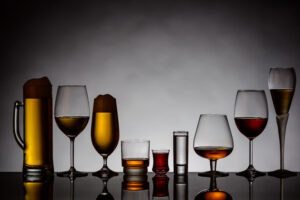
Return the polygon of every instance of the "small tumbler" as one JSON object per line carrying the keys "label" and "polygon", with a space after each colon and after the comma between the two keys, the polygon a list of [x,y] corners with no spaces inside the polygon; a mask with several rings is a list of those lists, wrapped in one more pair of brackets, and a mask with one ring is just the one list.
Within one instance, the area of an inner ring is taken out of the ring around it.
{"label": "small tumbler", "polygon": [[125,140],[121,141],[121,148],[122,160],[123,172],[128,175],[139,175],[139,176],[147,174],[147,168],[149,165],[149,159],[150,141],[148,140]]}
{"label": "small tumbler", "polygon": [[169,150],[152,150],[153,156],[153,166],[152,171],[156,173],[157,174],[166,174],[169,170],[168,164],[168,160]]}
{"label": "small tumbler", "polygon": [[174,131],[173,134],[173,143],[174,167],[174,171],[175,175],[186,175],[188,171],[188,132],[184,131]]}

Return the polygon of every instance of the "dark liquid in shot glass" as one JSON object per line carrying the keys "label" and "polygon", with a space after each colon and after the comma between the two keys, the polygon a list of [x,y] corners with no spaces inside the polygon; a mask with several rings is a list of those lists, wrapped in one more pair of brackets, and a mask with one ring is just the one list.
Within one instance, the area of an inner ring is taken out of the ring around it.
{"label": "dark liquid in shot glass", "polygon": [[168,184],[169,180],[168,176],[164,175],[157,175],[153,177],[153,197],[164,197],[169,196],[168,188]]}
{"label": "dark liquid in shot glass", "polygon": [[159,153],[153,152],[153,169],[151,170],[157,174],[165,174],[169,171],[168,162],[168,157],[169,153],[167,152]]}

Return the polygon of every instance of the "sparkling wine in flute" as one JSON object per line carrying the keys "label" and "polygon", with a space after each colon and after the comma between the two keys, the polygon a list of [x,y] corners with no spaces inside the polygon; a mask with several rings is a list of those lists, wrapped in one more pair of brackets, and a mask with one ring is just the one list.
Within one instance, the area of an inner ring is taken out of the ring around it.
{"label": "sparkling wine in flute", "polygon": [[204,158],[214,160],[221,159],[227,156],[232,152],[233,148],[231,147],[212,146],[211,146],[203,146],[199,147],[195,147],[194,149],[197,154]]}
{"label": "sparkling wine in flute", "polygon": [[294,93],[294,90],[292,89],[272,89],[270,90],[272,98],[272,99],[275,109],[277,115],[281,115],[286,114],[289,112],[290,107]]}
{"label": "sparkling wine in flute", "polygon": [[92,141],[95,148],[99,154],[104,155],[109,155],[113,152],[117,145],[118,144],[119,136],[117,125],[115,124],[114,115],[110,112],[97,112],[93,114],[93,115],[92,132]]}
{"label": "sparkling wine in flute", "polygon": [[55,117],[56,122],[58,126],[63,133],[69,137],[74,138],[82,132],[86,126],[89,120],[89,117],[87,116],[77,116],[69,117],[71,116],[67,116],[65,117]]}
{"label": "sparkling wine in flute", "polygon": [[245,136],[250,139],[254,139],[255,138],[260,134],[262,133],[266,126],[268,119],[266,118],[248,117],[236,117],[235,120],[237,127],[241,133]]}
{"label": "sparkling wine in flute", "polygon": [[269,73],[269,77],[268,82],[269,87],[273,103],[276,113],[276,120],[278,128],[280,148],[280,169],[268,173],[269,175],[274,176],[280,178],[286,178],[297,174],[288,170],[284,169],[284,157],[285,141],[286,129],[289,116],[289,111],[293,97],[295,89],[296,83],[296,73],[294,68],[271,68]]}

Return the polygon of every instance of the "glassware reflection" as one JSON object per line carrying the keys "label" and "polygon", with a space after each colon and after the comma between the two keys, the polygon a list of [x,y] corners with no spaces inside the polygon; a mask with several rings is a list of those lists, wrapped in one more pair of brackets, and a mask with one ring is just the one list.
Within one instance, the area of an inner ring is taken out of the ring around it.
{"label": "glassware reflection", "polygon": [[111,195],[113,194],[110,194],[107,188],[108,187],[107,185],[110,178],[101,178],[101,179],[103,183],[103,187],[102,191],[98,196],[96,200],[114,200],[113,196]]}
{"label": "glassware reflection", "polygon": [[188,176],[182,175],[184,176],[178,176],[174,175],[174,189],[173,187],[174,200],[188,200]]}
{"label": "glassware reflection", "polygon": [[27,200],[53,200],[53,177],[46,177],[28,176],[24,176],[23,184],[24,188],[24,199]]}
{"label": "glassware reflection", "polygon": [[133,200],[131,199],[138,200],[145,200],[149,199],[149,187],[148,176],[146,175],[139,176],[131,175],[124,175],[123,177],[122,188],[121,199],[124,200]]}
{"label": "glassware reflection", "polygon": [[210,183],[210,188],[207,190],[201,191],[195,198],[195,200],[232,200],[232,198],[230,194],[217,188],[216,177],[217,176],[211,176]]}
{"label": "glassware reflection", "polygon": [[157,175],[152,178],[153,182],[153,192],[152,199],[163,200],[169,200],[169,196],[168,185],[169,180],[168,176],[164,175]]}

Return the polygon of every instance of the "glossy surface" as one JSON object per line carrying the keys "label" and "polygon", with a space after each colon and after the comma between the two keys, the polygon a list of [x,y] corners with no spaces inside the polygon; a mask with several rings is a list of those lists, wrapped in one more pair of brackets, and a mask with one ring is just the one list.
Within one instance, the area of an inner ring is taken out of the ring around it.
{"label": "glossy surface", "polygon": [[[103,180],[93,176],[89,173],[88,177],[83,177],[75,179],[74,186],[70,182],[68,178],[63,178],[55,176],[53,185],[48,183],[42,186],[45,193],[49,194],[51,200],[51,193],[53,193],[53,200],[74,199],[96,200],[103,189]],[[263,200],[267,199],[278,200],[294,200],[299,199],[300,174],[298,172],[298,176],[280,180],[280,179],[268,176],[257,178],[253,184],[253,200]],[[194,200],[197,195],[202,191],[207,190],[210,186],[210,178],[202,177],[197,176],[197,173],[189,173],[188,180],[188,185],[181,181],[174,183],[174,178],[173,173],[168,173],[167,175],[169,179],[168,184],[168,191],[161,191],[166,190],[166,186],[164,184],[160,189],[160,193],[169,194],[169,199],[175,199],[173,195],[177,194],[177,199],[185,199],[178,196],[184,197],[186,192],[189,200]],[[24,191],[28,186],[28,181],[24,186],[21,173],[0,173],[1,191],[1,199],[8,199],[21,200],[26,199]],[[249,184],[246,178],[236,176],[233,172],[227,177],[223,177],[217,178],[217,188],[229,194],[235,200],[246,200],[250,199],[249,194]],[[119,173],[119,175],[111,178],[106,185],[109,193],[115,200],[128,199],[125,195],[129,195],[129,191],[122,190],[123,173]],[[131,191],[130,195],[135,197],[135,200],[142,199],[152,199],[153,191],[154,173],[148,173],[149,190]],[[35,189],[31,187],[36,184],[30,184],[30,190],[35,191]],[[41,188],[41,184],[37,184],[37,189]],[[72,189],[74,189],[74,194],[72,194]],[[156,183],[156,187],[160,184]],[[146,194],[148,198],[144,198]],[[42,199],[38,197],[34,199]]]}

